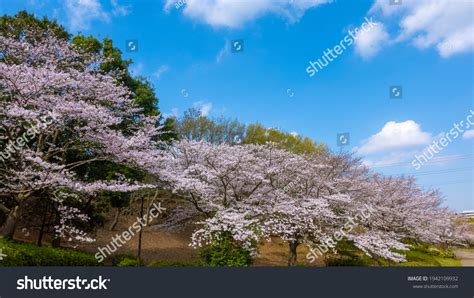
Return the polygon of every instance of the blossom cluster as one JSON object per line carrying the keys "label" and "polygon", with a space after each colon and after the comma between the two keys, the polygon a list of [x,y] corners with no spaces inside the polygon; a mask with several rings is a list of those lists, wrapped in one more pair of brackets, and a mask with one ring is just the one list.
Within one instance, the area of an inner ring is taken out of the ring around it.
{"label": "blossom cluster", "polygon": [[350,229],[342,236],[371,256],[376,255],[398,262],[405,258],[394,250],[408,249],[402,240],[412,238],[433,243],[440,243],[447,240],[445,228],[453,224],[454,214],[441,206],[441,194],[435,191],[424,190],[417,186],[414,179],[409,177],[388,177],[373,173],[358,160],[348,155],[337,155],[327,152],[311,156],[297,155],[277,148],[273,145],[233,145],[225,144],[215,145],[200,141],[183,140],[174,144],[162,161],[164,177],[177,195],[188,201],[188,206],[206,217],[192,236],[192,245],[197,247],[211,243],[223,235],[232,235],[233,239],[244,247],[254,252],[262,239],[271,240],[274,236],[295,245],[302,243],[308,244],[321,242],[338,232],[350,219],[369,209],[371,213],[369,219],[357,223],[357,228]]}
{"label": "blossom cluster", "polygon": [[[0,151],[8,152],[8,158],[0,159],[0,196],[8,199],[7,206],[12,206],[9,220],[18,220],[25,202],[42,194],[64,189],[93,196],[102,190],[128,192],[157,186],[125,180],[91,181],[77,174],[76,169],[97,162],[106,161],[147,171],[152,175],[159,175],[153,168],[161,157],[159,137],[161,130],[159,123],[160,116],[146,116],[134,102],[132,93],[112,74],[101,71],[100,66],[105,58],[99,54],[87,54],[66,40],[57,37],[46,30],[26,30],[19,36],[5,32],[0,35],[0,119],[1,123],[0,138]],[[63,206],[60,210],[62,221],[57,227],[57,235],[73,234],[72,239],[89,240],[73,227],[73,222],[86,220],[76,210]],[[55,121],[49,121],[44,129],[34,129],[34,135],[28,127],[38,119],[43,119],[49,114]],[[10,146],[7,141],[23,135],[29,136],[21,139],[21,146]],[[122,123],[127,122],[126,129]],[[5,205],[0,205],[6,211]]]}

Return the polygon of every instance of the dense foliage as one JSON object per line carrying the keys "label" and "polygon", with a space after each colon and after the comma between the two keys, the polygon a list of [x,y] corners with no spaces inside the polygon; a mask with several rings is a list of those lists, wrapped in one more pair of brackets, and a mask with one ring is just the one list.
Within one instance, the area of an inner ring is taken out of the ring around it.
{"label": "dense foliage", "polygon": [[218,118],[212,118],[202,115],[196,108],[192,108],[185,112],[183,117],[179,118],[170,118],[170,125],[173,125],[177,135],[177,138],[196,141],[205,141],[216,145],[224,143],[231,144],[257,144],[264,145],[270,142],[275,144],[280,148],[298,154],[316,154],[328,150],[321,144],[317,144],[308,137],[302,137],[294,133],[283,132],[275,128],[266,128],[259,124],[251,124],[247,126],[234,119],[230,119],[222,117]]}
{"label": "dense foliage", "polygon": [[17,243],[0,239],[0,247],[2,247],[3,253],[7,256],[0,262],[0,266],[97,266],[99,265],[93,255],[86,253],[70,249],[60,249],[48,247],[39,247],[34,245]]}
{"label": "dense foliage", "polygon": [[205,265],[213,267],[221,267],[225,266],[240,267],[250,266],[253,262],[253,258],[251,252],[243,248],[230,237],[228,235],[224,235],[209,246],[205,248],[201,251],[200,255]]}
{"label": "dense foliage", "polygon": [[39,200],[49,200],[52,207],[56,210],[55,235],[62,238],[90,241],[86,234],[72,225],[74,221],[87,221],[88,217],[75,207],[71,207],[71,202],[84,200],[102,191],[113,191],[128,192],[153,186],[139,183],[136,179],[121,175],[119,169],[111,179],[89,179],[95,174],[92,170],[99,164],[105,163],[155,174],[151,169],[161,154],[159,150],[161,128],[158,115],[148,115],[134,102],[132,92],[112,74],[103,72],[100,66],[108,59],[100,54],[82,51],[67,40],[55,37],[53,29],[34,28],[17,34],[13,29],[0,36],[0,47],[2,51],[0,67],[0,116],[2,122],[0,144],[2,150],[0,190],[1,209],[9,215],[0,234],[11,238],[17,224],[28,205]]}

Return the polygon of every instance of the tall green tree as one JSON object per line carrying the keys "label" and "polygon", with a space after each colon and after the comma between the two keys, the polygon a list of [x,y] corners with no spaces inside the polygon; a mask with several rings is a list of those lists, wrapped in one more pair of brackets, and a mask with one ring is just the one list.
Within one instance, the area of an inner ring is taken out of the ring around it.
{"label": "tall green tree", "polygon": [[177,131],[180,137],[190,140],[204,140],[213,144],[230,143],[240,143],[244,137],[245,125],[242,124],[235,119],[229,119],[222,117],[213,119],[202,115],[199,110],[192,108],[185,112],[183,117],[173,120],[175,123]]}
{"label": "tall green tree", "polygon": [[273,128],[266,128],[260,124],[257,123],[248,125],[245,136],[244,143],[253,144],[264,144],[268,142],[272,142],[277,144],[281,148],[297,154],[314,154],[325,150],[325,146],[321,144],[316,143],[308,137],[303,137],[299,135],[280,131],[280,130]]}
{"label": "tall green tree", "polygon": [[12,16],[4,15],[0,17],[0,34],[4,36],[8,34],[9,35],[21,38],[26,30],[41,29],[46,33],[50,34],[53,33],[57,39],[70,40],[71,34],[66,31],[64,27],[56,22],[55,20],[51,20],[46,17],[40,19],[31,14],[26,11],[19,11],[16,15]]}
{"label": "tall green tree", "polygon": [[[62,26],[55,21],[45,17],[41,19],[25,11],[21,11],[13,16],[4,15],[0,17],[0,35],[12,37],[19,40],[26,37],[26,31],[43,32],[34,36],[40,39],[46,38],[52,35],[56,38],[69,42],[85,56],[95,54],[105,58],[98,67],[97,71],[113,76],[119,83],[124,85],[131,91],[133,102],[143,110],[136,115],[155,116],[159,115],[158,100],[152,85],[146,78],[133,76],[129,70],[132,60],[122,58],[122,52],[115,46],[110,38],[98,39],[92,36],[87,36],[80,34],[73,36]],[[85,164],[75,168],[76,173],[82,180],[90,182],[101,180],[113,180],[118,174],[125,179],[140,181],[144,179],[143,173],[115,163],[111,161],[98,161]],[[114,194],[104,193],[105,202],[110,202],[112,208],[117,208],[116,220],[120,214],[120,208],[127,205],[129,194],[119,193]],[[176,134],[171,130],[175,127],[170,120],[160,123],[163,119],[155,124],[164,126],[167,132],[163,134],[161,139],[166,141],[175,138]],[[90,158],[89,152],[78,152],[63,157],[69,162],[79,162]],[[133,126],[135,119],[125,117],[119,128],[126,134],[128,129]],[[0,48],[0,61],[5,58]],[[41,196],[51,196],[46,191]],[[48,212],[48,206],[46,206],[44,212]],[[69,138],[65,134],[62,138]],[[41,238],[37,241],[41,244]],[[2,199],[0,196],[0,204]]]}
{"label": "tall green tree", "polygon": [[202,115],[199,110],[190,107],[181,118],[170,118],[170,125],[174,125],[179,138],[191,140],[203,140],[215,144],[220,144],[224,143],[233,144],[265,144],[269,142],[275,143],[280,148],[298,154],[316,154],[325,151],[326,147],[322,144],[318,144],[308,137],[303,137],[292,133],[284,132],[274,128],[266,128],[259,123],[251,124],[247,126],[241,123],[236,119],[229,119],[224,117],[212,118]]}

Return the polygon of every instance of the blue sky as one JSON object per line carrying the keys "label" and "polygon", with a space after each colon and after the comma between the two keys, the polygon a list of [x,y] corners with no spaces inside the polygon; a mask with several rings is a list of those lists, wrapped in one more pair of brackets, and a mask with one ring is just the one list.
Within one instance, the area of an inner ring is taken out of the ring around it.
{"label": "blue sky", "polygon": [[[180,7],[176,1],[132,0],[0,0],[0,13],[13,14],[22,9],[58,20],[71,32],[104,37],[111,37],[127,58],[133,59],[132,72],[148,77],[155,87],[161,111],[168,115],[180,115],[192,105],[210,115],[236,118],[245,123],[259,122],[268,127],[273,127],[311,137],[337,151],[336,134],[350,133],[350,144],[341,149],[363,157],[365,162],[376,170],[388,174],[414,174],[425,188],[440,188],[446,198],[446,204],[456,210],[474,209],[473,160],[474,126],[464,127],[461,133],[417,171],[411,163],[427,146],[452,129],[454,123],[465,121],[474,105],[473,77],[474,55],[474,3],[468,0],[403,0],[401,5],[390,5],[390,0],[339,1],[323,0],[189,0]],[[353,43],[312,77],[306,71],[310,61],[321,59],[324,51],[341,43],[349,31],[361,26],[367,16],[377,25],[365,32],[359,31]],[[230,43],[235,40],[243,40],[243,51],[233,54]],[[402,98],[390,98],[390,88],[401,85]],[[137,41],[137,52],[127,52],[127,41]]]}

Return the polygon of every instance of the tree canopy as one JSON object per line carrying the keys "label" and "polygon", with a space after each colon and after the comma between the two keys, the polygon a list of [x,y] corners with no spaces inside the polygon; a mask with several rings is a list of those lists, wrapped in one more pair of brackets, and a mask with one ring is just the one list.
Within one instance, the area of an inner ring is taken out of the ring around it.
{"label": "tree canopy", "polygon": [[199,110],[192,108],[185,112],[183,116],[177,119],[171,118],[176,128],[175,129],[180,139],[192,140],[196,141],[203,140],[213,144],[220,144],[224,143],[231,144],[260,144],[275,143],[280,148],[299,154],[317,154],[322,152],[326,149],[324,145],[316,143],[308,137],[302,137],[296,134],[284,132],[274,128],[266,128],[260,124],[251,124],[247,126],[241,123],[236,119],[229,119],[224,117],[212,118],[202,115]]}

